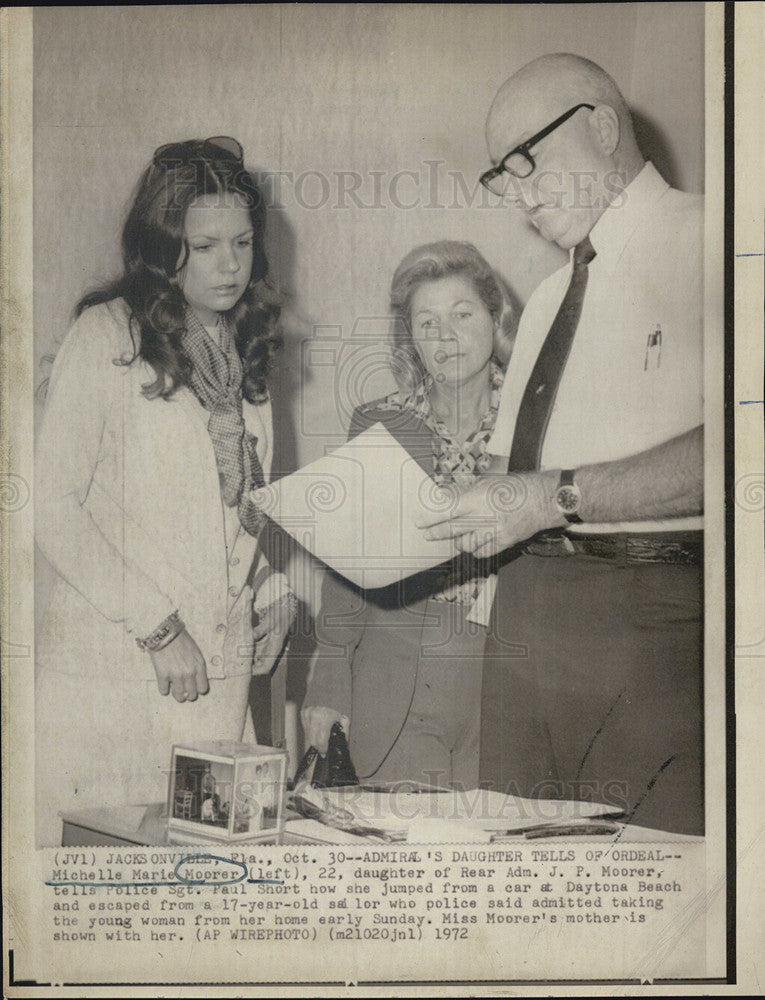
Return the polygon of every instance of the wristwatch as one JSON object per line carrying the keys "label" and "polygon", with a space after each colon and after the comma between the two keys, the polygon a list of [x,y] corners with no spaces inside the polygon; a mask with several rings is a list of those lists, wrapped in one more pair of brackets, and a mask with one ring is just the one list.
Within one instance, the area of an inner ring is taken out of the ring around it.
{"label": "wristwatch", "polygon": [[583,523],[578,514],[581,501],[581,494],[579,488],[574,482],[574,470],[562,470],[554,499],[559,512],[564,516],[569,523]]}

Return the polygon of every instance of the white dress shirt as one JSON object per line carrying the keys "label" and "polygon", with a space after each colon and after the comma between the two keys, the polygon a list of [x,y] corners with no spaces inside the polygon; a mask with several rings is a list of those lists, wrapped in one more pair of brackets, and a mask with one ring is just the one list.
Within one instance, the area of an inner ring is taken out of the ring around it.
{"label": "white dress shirt", "polygon": [[[597,255],[590,265],[582,312],[554,404],[542,450],[541,469],[569,468],[621,459],[660,444],[703,423],[703,198],[671,189],[649,162],[597,222],[589,236]],[[510,455],[518,410],[530,374],[569,284],[572,263],[546,278],[535,290],[524,309],[506,377],[495,430],[488,447],[494,455]],[[571,530],[590,532],[678,530],[702,527],[701,518],[673,518],[664,520],[572,526]]]}

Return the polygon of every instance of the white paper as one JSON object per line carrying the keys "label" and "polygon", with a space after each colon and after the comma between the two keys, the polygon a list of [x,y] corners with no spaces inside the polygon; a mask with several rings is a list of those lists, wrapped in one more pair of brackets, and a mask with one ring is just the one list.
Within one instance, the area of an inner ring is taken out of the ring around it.
{"label": "white paper", "polygon": [[322,808],[347,810],[358,824],[382,828],[388,831],[408,831],[414,822],[431,821],[458,826],[463,831],[467,829],[490,831],[518,830],[549,824],[567,825],[572,821],[609,815],[614,809],[605,804],[578,801],[526,799],[485,789],[433,792],[410,792],[403,790],[384,792],[363,791],[355,786],[323,789],[310,789],[302,793]]}
{"label": "white paper", "polygon": [[357,585],[366,588],[381,588],[450,559],[455,552],[451,541],[428,541],[414,523],[417,514],[427,510],[446,509],[456,494],[440,488],[380,422],[330,454],[315,461],[287,477],[252,494],[257,504],[307,550]]}

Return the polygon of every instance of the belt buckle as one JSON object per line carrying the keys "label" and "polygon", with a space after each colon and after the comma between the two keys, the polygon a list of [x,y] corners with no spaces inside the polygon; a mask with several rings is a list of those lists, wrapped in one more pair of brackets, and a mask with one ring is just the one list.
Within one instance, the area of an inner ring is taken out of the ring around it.
{"label": "belt buckle", "polygon": [[566,554],[569,555],[575,555],[577,551],[573,542],[571,538],[565,533],[561,538],[562,545]]}
{"label": "belt buckle", "polygon": [[538,535],[523,548],[527,553],[545,558],[566,556],[575,554],[576,550],[571,541],[565,533],[556,531],[543,532]]}

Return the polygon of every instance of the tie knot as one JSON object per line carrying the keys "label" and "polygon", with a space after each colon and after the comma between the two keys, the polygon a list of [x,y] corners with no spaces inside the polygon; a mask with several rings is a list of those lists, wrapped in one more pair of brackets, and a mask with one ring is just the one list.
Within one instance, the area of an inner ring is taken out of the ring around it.
{"label": "tie knot", "polygon": [[588,265],[596,256],[596,252],[593,247],[588,236],[575,247],[573,255],[574,266]]}

